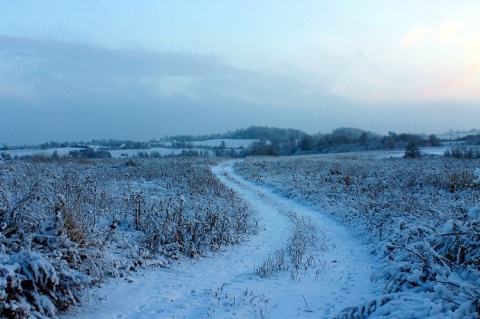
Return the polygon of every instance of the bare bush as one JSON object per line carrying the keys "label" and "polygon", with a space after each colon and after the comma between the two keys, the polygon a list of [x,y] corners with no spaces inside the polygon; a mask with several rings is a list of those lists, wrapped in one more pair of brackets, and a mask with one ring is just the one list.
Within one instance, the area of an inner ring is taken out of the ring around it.
{"label": "bare bush", "polygon": [[255,269],[255,274],[263,278],[272,276],[274,274],[283,271],[288,270],[288,266],[285,261],[285,253],[283,249],[277,249],[272,256],[268,256],[261,266]]}
{"label": "bare bush", "polygon": [[318,226],[314,223],[310,217],[292,215],[291,218],[293,222],[291,226],[291,230],[287,245],[287,252],[294,269],[299,269],[302,264],[302,262],[309,249],[317,247],[317,240],[319,231]]}
{"label": "bare bush", "polygon": [[293,280],[297,280],[299,272],[302,268],[306,269],[316,266],[317,260],[313,255],[309,256],[309,252],[318,247],[319,235],[323,233],[319,229],[317,224],[308,216],[298,216],[293,212],[289,212],[288,216],[291,221],[289,236],[287,241],[286,254],[284,249],[277,249],[274,254],[269,256],[263,262],[261,266],[255,269],[255,274],[261,277],[269,277],[279,272],[283,271],[290,270],[290,274]]}

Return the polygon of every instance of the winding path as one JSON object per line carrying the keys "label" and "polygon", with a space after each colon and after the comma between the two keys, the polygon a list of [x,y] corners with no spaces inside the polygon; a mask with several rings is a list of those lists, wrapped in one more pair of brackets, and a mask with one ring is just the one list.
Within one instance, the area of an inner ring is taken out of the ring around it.
{"label": "winding path", "polygon": [[[169,269],[153,269],[141,272],[133,282],[114,280],[94,293],[105,300],[91,301],[85,308],[78,308],[63,316],[64,319],[91,318],[141,319],[146,318],[330,318],[346,307],[356,305],[373,296],[377,288],[369,279],[375,263],[365,247],[358,244],[343,227],[338,225],[324,215],[274,194],[268,190],[246,181],[234,173],[232,160],[215,167],[213,171],[221,181],[234,190],[249,203],[258,215],[261,231],[239,246],[231,247],[227,251],[195,261],[185,262]],[[325,247],[314,252],[318,262],[311,269],[301,272],[297,280],[292,279],[289,271],[282,271],[268,278],[260,278],[254,274],[254,269],[277,249],[286,248],[289,231],[289,221],[284,212],[294,212],[298,215],[309,215],[325,236]]]}

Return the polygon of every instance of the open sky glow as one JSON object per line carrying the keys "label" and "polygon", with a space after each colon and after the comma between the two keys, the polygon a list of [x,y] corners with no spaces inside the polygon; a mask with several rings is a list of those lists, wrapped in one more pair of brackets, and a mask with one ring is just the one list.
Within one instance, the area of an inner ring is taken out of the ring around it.
{"label": "open sky glow", "polygon": [[176,134],[207,134],[256,125],[298,128],[311,133],[328,132],[341,126],[356,127],[382,133],[392,130],[398,132],[437,133],[455,129],[480,128],[480,1],[417,1],[369,0],[363,1],[283,0],[239,1],[26,1],[0,1],[0,143],[17,144],[100,138],[145,140]]}

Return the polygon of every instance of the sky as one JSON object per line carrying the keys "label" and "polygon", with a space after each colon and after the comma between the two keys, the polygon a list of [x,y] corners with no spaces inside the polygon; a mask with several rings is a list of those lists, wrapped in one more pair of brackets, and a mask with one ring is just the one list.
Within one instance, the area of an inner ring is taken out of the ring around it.
{"label": "sky", "polygon": [[0,0],[0,143],[12,145],[41,143],[47,141],[85,141],[104,138],[139,140],[144,141],[169,135],[219,133],[255,125],[302,129],[308,133],[329,132],[338,127],[354,127],[385,134],[389,131],[419,133],[440,133],[452,130],[469,130],[480,126],[480,0],[446,1],[439,0],[373,1],[277,0],[247,1],[124,1],[66,1]]}

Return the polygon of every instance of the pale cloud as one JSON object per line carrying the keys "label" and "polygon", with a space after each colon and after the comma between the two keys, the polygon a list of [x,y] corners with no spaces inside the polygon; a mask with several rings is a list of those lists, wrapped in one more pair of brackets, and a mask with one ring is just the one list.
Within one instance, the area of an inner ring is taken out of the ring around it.
{"label": "pale cloud", "polygon": [[[433,27],[427,26],[414,28],[409,31],[410,37],[405,37],[402,41],[402,46],[406,48],[419,47],[418,39],[421,38],[422,47],[412,52],[410,63],[422,74],[429,74],[421,81],[417,82],[413,89],[412,96],[422,101],[480,101],[480,63],[479,59],[480,53],[480,30],[475,27],[470,27],[455,20],[447,20]],[[422,34],[421,29],[429,31]]]}
{"label": "pale cloud", "polygon": [[457,102],[473,102],[478,103],[480,99],[480,46],[480,30],[466,27],[452,21],[448,21],[435,27],[413,28],[417,30],[404,38],[404,48],[398,49],[393,55],[386,55],[384,51],[379,54],[375,49],[365,50],[363,54],[338,55],[329,59],[323,58],[322,71],[328,75],[327,86],[332,93],[345,97],[352,101],[375,105],[379,107],[389,103],[404,103]]}
{"label": "pale cloud", "polygon": [[458,41],[459,37],[459,34],[458,34],[461,30],[465,28],[459,21],[455,20],[448,20],[440,25],[437,29],[436,27],[435,33],[433,37],[436,42],[439,43],[452,43]]}
{"label": "pale cloud", "polygon": [[468,33],[460,32],[468,29],[457,21],[452,20],[447,22],[440,26],[434,39],[441,45],[449,45],[457,54],[458,61],[457,62],[458,68],[436,80],[423,92],[423,96],[429,99],[446,100],[476,100],[480,99],[480,63],[479,59],[480,53],[480,30]]}
{"label": "pale cloud", "polygon": [[422,98],[429,101],[455,100],[466,101],[474,100],[480,98],[479,90],[480,90],[480,66],[467,66],[463,71],[456,74],[452,74],[449,76],[444,76],[434,80],[425,89],[421,94]]}
{"label": "pale cloud", "polygon": [[420,45],[420,40],[433,30],[429,26],[420,25],[413,28],[406,32],[400,43],[400,46],[408,48],[413,47]]}

